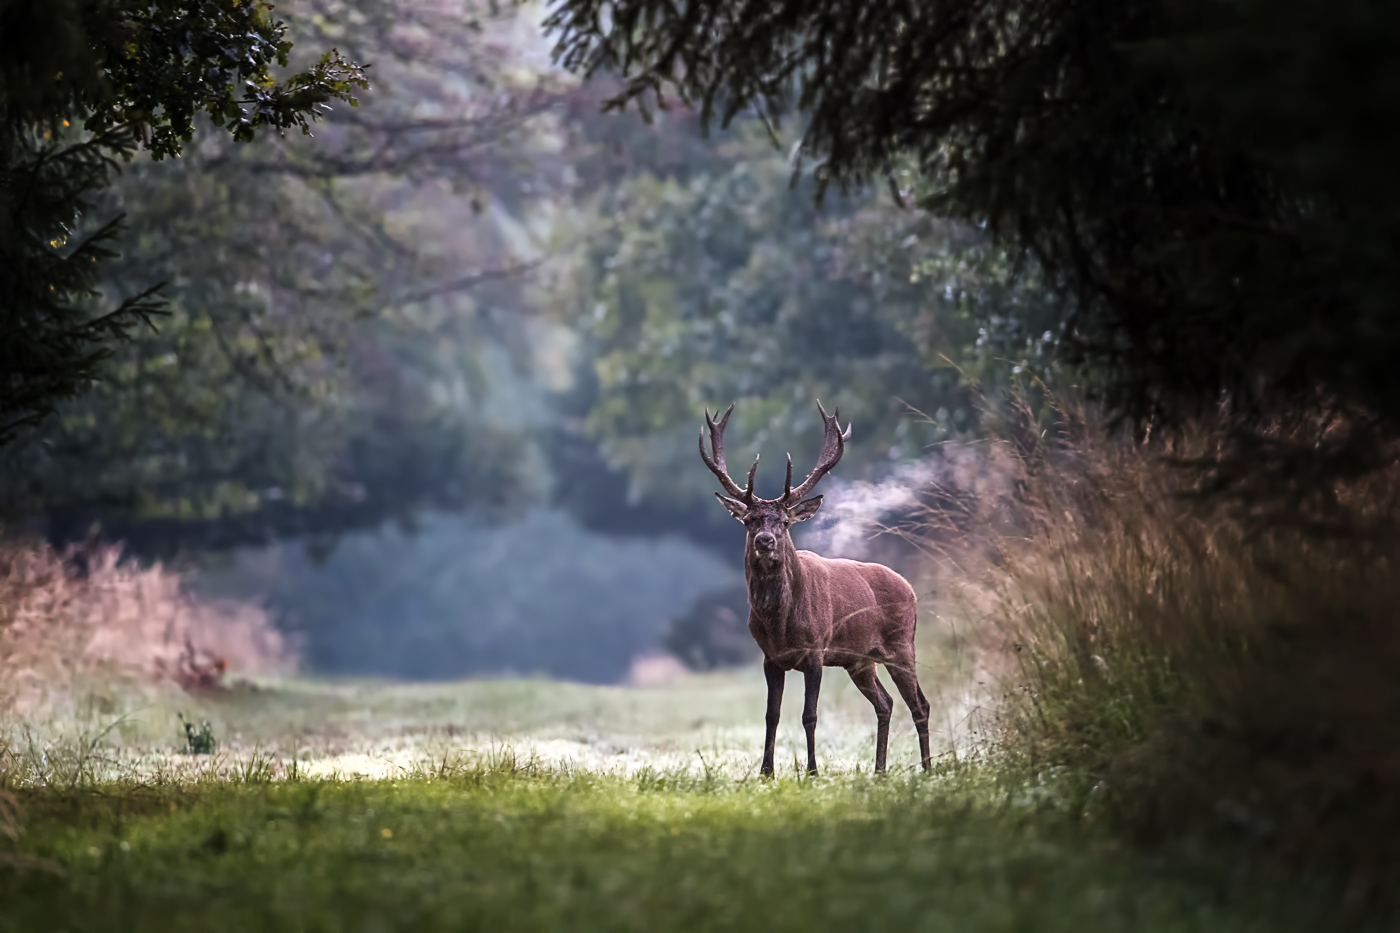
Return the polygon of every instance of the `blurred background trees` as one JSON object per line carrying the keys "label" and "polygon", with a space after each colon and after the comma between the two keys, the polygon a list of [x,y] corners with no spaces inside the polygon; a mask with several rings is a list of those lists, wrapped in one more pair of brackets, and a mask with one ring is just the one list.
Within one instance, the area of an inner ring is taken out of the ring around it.
{"label": "blurred background trees", "polygon": [[[1004,255],[979,233],[899,210],[872,192],[832,193],[819,206],[809,179],[791,186],[792,167],[754,124],[719,142],[710,164],[684,178],[639,171],[604,193],[595,209],[606,220],[584,240],[573,287],[562,291],[571,320],[584,337],[594,387],[585,429],[600,440],[609,460],[626,468],[636,496],[682,498],[710,490],[712,480],[692,469],[696,411],[739,400],[735,455],[766,449],[771,457],[812,448],[821,438],[814,400],[821,399],[861,426],[842,468],[866,472],[881,461],[917,457],[931,443],[976,432],[977,407],[969,396],[967,379],[981,377],[992,359],[1035,350],[1004,338],[997,317],[1044,316],[1033,284],[1012,279]],[[782,481],[771,473],[762,477],[769,486]]]}
{"label": "blurred background trees", "polygon": [[[440,677],[503,669],[605,680],[621,677],[634,654],[669,649],[701,668],[740,659],[725,620],[734,608],[739,532],[713,502],[694,445],[702,410],[736,403],[735,456],[767,453],[759,482],[772,489],[786,451],[800,464],[817,444],[816,398],[856,423],[842,478],[881,481],[947,440],[978,437],[988,402],[1020,370],[1044,375],[1063,354],[1072,298],[1028,250],[967,214],[934,211],[928,172],[915,159],[840,188],[830,170],[807,171],[819,118],[778,129],[750,117],[707,135],[701,113],[680,105],[647,115],[603,113],[602,102],[628,86],[605,73],[586,84],[552,66],[539,8],[365,0],[297,0],[278,27],[258,8],[269,46],[252,81],[268,97],[268,130],[349,89],[363,61],[373,85],[314,124],[315,136],[230,130],[227,99],[148,135],[132,115],[130,161],[81,182],[83,222],[110,235],[100,262],[89,262],[77,321],[111,321],[84,351],[85,368],[0,450],[0,495],[9,529],[55,542],[122,541],[132,560],[164,559],[197,568],[208,593],[265,596],[318,670]],[[98,131],[94,99],[74,98],[70,132],[79,144]],[[132,296],[137,303],[109,320],[94,316]],[[292,77],[269,86],[281,54]],[[103,62],[102,40],[77,36]]]}
{"label": "blurred background trees", "polygon": [[[292,537],[324,538],[348,529],[372,527],[427,507],[507,509],[522,498],[521,443],[510,412],[492,419],[484,402],[487,369],[509,367],[505,356],[524,339],[518,325],[496,326],[512,286],[490,290],[528,260],[529,240],[482,216],[484,184],[504,205],[520,205],[523,188],[545,186],[557,171],[514,134],[542,107],[540,81],[507,81],[480,23],[459,16],[368,4],[302,10],[298,48],[345,47],[376,60],[372,106],[336,117],[316,138],[273,138],[251,147],[198,123],[184,159],[138,160],[93,207],[94,213],[130,215],[123,256],[105,263],[103,286],[118,294],[163,280],[164,316],[156,325],[111,348],[99,383],[25,438],[3,450],[6,502],[42,517],[45,534],[58,541],[84,538],[95,529],[151,556]],[[359,22],[351,43],[343,33],[349,21]]]}

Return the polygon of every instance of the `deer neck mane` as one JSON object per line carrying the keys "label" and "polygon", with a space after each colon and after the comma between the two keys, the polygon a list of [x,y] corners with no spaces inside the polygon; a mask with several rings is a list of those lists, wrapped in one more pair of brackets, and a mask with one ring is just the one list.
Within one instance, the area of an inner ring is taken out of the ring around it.
{"label": "deer neck mane", "polygon": [[751,609],[755,615],[764,620],[782,621],[787,619],[802,588],[801,568],[796,549],[789,537],[785,537],[779,547],[781,560],[771,567],[763,567],[754,560],[751,554],[746,554],[745,569]]}

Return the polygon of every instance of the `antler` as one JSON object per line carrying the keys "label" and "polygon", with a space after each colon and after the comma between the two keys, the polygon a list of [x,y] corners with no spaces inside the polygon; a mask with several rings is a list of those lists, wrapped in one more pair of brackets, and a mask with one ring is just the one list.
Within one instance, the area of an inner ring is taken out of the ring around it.
{"label": "antler", "polygon": [[729,495],[741,498],[748,504],[752,504],[754,479],[758,462],[757,456],[748,474],[748,489],[742,489],[728,476],[723,450],[723,433],[734,408],[733,403],[717,423],[705,408],[705,419],[710,435],[713,458],[705,450],[703,431],[699,437],[699,448],[701,456],[706,465],[716,476]]}
{"label": "antler", "polygon": [[785,506],[794,504],[809,494],[826,474],[837,465],[844,452],[844,442],[851,437],[851,425],[847,426],[846,431],[842,433],[839,423],[839,409],[834,409],[832,416],[827,416],[819,401],[818,406],[824,425],[824,438],[816,467],[796,490],[791,489],[791,456],[788,457],[787,477],[783,496],[779,501]]}

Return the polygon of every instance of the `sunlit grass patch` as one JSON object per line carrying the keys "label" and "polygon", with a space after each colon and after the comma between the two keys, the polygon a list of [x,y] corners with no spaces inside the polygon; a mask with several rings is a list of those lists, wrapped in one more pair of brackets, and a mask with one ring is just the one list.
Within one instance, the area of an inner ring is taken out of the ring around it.
{"label": "sunlit grass patch", "polygon": [[[268,679],[245,691],[202,698],[134,695],[122,712],[95,710],[82,718],[61,716],[0,724],[0,784],[69,783],[75,780],[191,780],[200,775],[227,777],[252,758],[264,759],[277,776],[389,779],[415,772],[423,762],[507,748],[555,767],[629,773],[650,769],[702,771],[717,768],[735,777],[756,771],[763,738],[764,684],[757,670],[687,677],[658,688],[604,687],[526,679],[433,684]],[[836,772],[870,769],[874,753],[874,717],[868,704],[845,678],[833,678],[822,699],[818,754],[822,766]],[[794,769],[805,740],[800,723],[801,690],[789,690],[780,738],[780,766]],[[899,767],[917,762],[917,746],[908,719],[901,716],[892,729],[891,762]],[[213,754],[191,755],[185,722],[209,725]]]}

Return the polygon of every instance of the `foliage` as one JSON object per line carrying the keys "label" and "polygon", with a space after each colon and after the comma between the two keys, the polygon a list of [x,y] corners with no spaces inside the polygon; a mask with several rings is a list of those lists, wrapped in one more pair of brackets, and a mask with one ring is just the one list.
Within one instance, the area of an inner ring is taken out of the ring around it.
{"label": "foliage", "polygon": [[507,512],[531,495],[525,439],[506,424],[521,420],[520,404],[498,394],[488,406],[488,386],[519,385],[530,325],[503,311],[519,304],[517,275],[531,260],[515,228],[556,181],[560,166],[539,114],[556,99],[544,83],[509,72],[510,51],[497,45],[511,19],[359,0],[298,4],[299,48],[337,44],[376,61],[376,85],[361,108],[331,116],[314,143],[271,138],[246,147],[205,126],[183,160],[139,161],[128,168],[107,204],[134,217],[126,255],[105,265],[104,288],[119,292],[164,279],[167,302],[159,327],[116,349],[96,386],[27,439],[0,454],[0,481],[9,511],[41,514],[40,529],[55,541],[83,539],[96,528],[144,555],[215,549],[289,536],[322,541],[429,509]]}
{"label": "foliage", "polygon": [[193,136],[195,114],[205,112],[215,124],[240,141],[251,141],[260,128],[299,128],[308,136],[310,124],[331,100],[353,101],[354,88],[367,88],[362,69],[333,51],[323,53],[313,67],[278,82],[271,73],[275,66],[287,67],[291,47],[285,22],[274,19],[270,3],[207,2],[194,5],[163,0],[153,3],[86,4],[65,0],[41,6],[8,2],[4,8],[6,45],[4,64],[6,117],[34,127],[53,128],[66,118],[79,117],[96,136],[121,130],[138,137],[155,158],[178,155]]}
{"label": "foliage", "polygon": [[[1400,32],[1400,10],[1364,2],[1088,2],[1061,0],[908,3],[792,0],[774,5],[705,0],[678,5],[660,0],[569,0],[552,13],[559,59],[578,71],[619,70],[628,82],[614,103],[661,101],[670,90],[722,122],[753,108],[774,119],[796,109],[807,116],[798,164],[813,164],[818,185],[855,183],[912,168],[909,196],[938,215],[974,223],[1035,261],[1065,300],[1053,332],[1061,357],[1084,367],[1116,416],[1147,424],[1182,424],[1226,400],[1247,434],[1298,408],[1324,403],[1393,431],[1400,420],[1400,376],[1392,362],[1400,345],[1400,268],[1390,259],[1400,233],[1400,192],[1393,172],[1400,136],[1379,130],[1395,110],[1400,68],[1390,50]],[[1317,460],[1335,477],[1376,467],[1378,452],[1362,431],[1342,441],[1323,434],[1271,454],[1274,461]],[[1243,462],[1261,461],[1257,445],[1240,451]]]}
{"label": "foliage", "polygon": [[106,354],[160,309],[150,281],[108,310],[101,310],[99,279],[120,222],[96,220],[94,197],[109,185],[118,164],[143,148],[156,158],[178,155],[193,137],[195,115],[200,112],[235,140],[250,141],[263,129],[308,128],[333,99],[354,104],[353,91],[367,86],[361,67],[330,50],[306,70],[276,81],[271,70],[288,65],[287,29],[265,2],[92,3],[74,0],[40,4],[9,0],[0,7],[0,236],[0,264],[7,270],[0,289],[0,444],[43,419],[59,399],[76,395],[99,375]]}
{"label": "foliage", "polygon": [[[1104,439],[1102,425],[1092,413],[1060,408],[1048,430],[1025,419],[1011,441],[986,446],[947,476],[944,501],[959,503],[928,513],[927,543],[950,558],[943,589],[960,593],[965,613],[991,622],[980,633],[1009,693],[1003,712],[1009,753],[1033,770],[1064,768],[1088,816],[1152,845],[1184,838],[1230,840],[1248,860],[1277,859],[1353,885],[1360,900],[1379,894],[1399,864],[1395,710],[1400,700],[1393,673],[1400,651],[1393,625],[1397,600],[1392,553],[1368,535],[1321,541],[1292,526],[1254,529],[1222,506],[1184,500],[1180,475],[1161,456],[1217,447],[1228,426],[1200,427],[1173,448]],[[1344,488],[1357,512],[1395,515],[1393,471]]]}
{"label": "foliage", "polygon": [[564,311],[586,335],[583,354],[594,366],[579,382],[589,404],[585,431],[597,439],[609,462],[627,471],[630,499],[696,500],[711,488],[705,473],[695,470],[694,442],[701,410],[736,403],[735,458],[762,448],[776,464],[760,477],[769,484],[780,482],[782,453],[792,449],[798,466],[818,437],[815,398],[837,407],[857,428],[842,469],[863,471],[883,461],[918,456],[929,444],[977,432],[977,418],[966,380],[993,376],[998,357],[1035,358],[1039,344],[1027,345],[1018,335],[1049,312],[1032,275],[1015,276],[1005,255],[977,232],[883,205],[867,190],[815,204],[809,185],[790,186],[790,168],[753,123],[722,139],[708,162],[683,175],[641,169],[600,196],[596,207]]}

